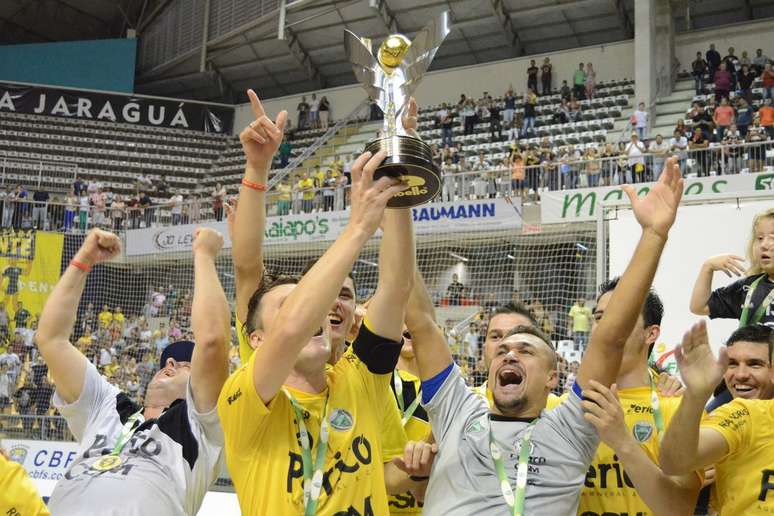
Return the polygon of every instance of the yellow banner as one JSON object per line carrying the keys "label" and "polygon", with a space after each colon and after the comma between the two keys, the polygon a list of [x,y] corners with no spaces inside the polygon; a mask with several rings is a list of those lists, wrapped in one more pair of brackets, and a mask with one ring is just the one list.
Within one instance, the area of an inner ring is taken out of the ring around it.
{"label": "yellow banner", "polygon": [[30,316],[36,320],[42,310],[46,300],[60,277],[64,235],[56,233],[10,230],[0,234],[0,307],[6,310],[12,325],[14,316],[18,310],[17,303],[21,302],[23,308],[30,312]]}

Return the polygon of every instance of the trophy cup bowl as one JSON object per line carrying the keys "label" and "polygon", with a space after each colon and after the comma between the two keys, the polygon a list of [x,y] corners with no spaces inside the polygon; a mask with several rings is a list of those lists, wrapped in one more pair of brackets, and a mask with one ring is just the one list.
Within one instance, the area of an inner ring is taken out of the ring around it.
{"label": "trophy cup bowl", "polygon": [[448,13],[444,12],[428,24],[412,41],[400,34],[389,35],[380,46],[376,57],[372,53],[370,40],[359,37],[349,31],[345,31],[345,47],[354,72],[360,83],[384,113],[384,125],[381,137],[368,143],[365,150],[374,154],[383,150],[388,155],[375,172],[375,179],[386,176],[395,178],[407,184],[407,189],[395,195],[386,205],[391,208],[407,208],[428,202],[435,198],[441,190],[440,170],[433,161],[431,147],[404,128],[402,118],[411,96],[431,62],[438,48],[449,32]]}

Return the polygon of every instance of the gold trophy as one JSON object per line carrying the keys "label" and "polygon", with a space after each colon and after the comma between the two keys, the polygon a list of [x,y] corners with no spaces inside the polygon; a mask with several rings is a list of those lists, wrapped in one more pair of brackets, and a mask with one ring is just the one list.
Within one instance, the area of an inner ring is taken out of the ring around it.
{"label": "gold trophy", "polygon": [[365,150],[374,153],[383,150],[387,152],[387,156],[376,172],[375,178],[386,176],[399,178],[410,187],[394,197],[387,203],[390,208],[407,208],[431,201],[441,190],[440,170],[433,162],[430,147],[420,139],[407,133],[401,121],[409,100],[424,75],[442,42],[450,32],[448,12],[444,12],[439,16],[433,19],[417,34],[413,41],[400,34],[389,35],[382,43],[374,58],[369,38],[361,38],[349,31],[345,31],[345,48],[356,77],[368,94],[377,104],[384,114],[383,133],[380,138],[368,143]]}

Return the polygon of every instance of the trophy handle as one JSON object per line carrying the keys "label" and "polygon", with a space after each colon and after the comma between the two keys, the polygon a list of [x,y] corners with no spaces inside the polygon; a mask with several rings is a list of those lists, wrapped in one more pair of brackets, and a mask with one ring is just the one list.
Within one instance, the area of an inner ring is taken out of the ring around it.
{"label": "trophy handle", "polygon": [[345,46],[346,56],[353,66],[353,70],[357,79],[367,92],[370,97],[378,101],[383,95],[383,89],[382,87],[384,72],[368,46],[366,46],[360,38],[349,30],[345,30]]}
{"label": "trophy handle", "polygon": [[449,15],[447,10],[437,17],[432,19],[415,37],[410,46],[401,66],[404,74],[405,80],[402,86],[404,96],[406,99],[413,94],[421,79],[429,67],[440,46],[450,32]]}

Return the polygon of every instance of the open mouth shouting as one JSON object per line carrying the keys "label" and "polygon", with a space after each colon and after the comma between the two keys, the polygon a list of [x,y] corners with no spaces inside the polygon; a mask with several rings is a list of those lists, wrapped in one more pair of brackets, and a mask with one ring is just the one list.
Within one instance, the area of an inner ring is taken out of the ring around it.
{"label": "open mouth shouting", "polygon": [[512,365],[504,365],[499,370],[497,374],[497,386],[503,393],[516,393],[520,391],[524,380],[525,375],[523,370],[520,367]]}

